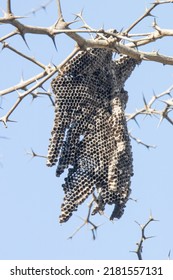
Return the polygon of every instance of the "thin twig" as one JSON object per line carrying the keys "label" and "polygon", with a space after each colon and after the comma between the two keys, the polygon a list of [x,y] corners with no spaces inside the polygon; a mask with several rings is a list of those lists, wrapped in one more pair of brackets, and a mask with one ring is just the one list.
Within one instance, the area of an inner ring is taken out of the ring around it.
{"label": "thin twig", "polygon": [[[25,97],[30,94],[35,90],[40,87],[49,79],[58,71],[60,71],[62,67],[66,64],[66,62],[74,56],[80,49],[79,47],[76,47],[68,57],[60,64],[56,67],[49,68],[48,72],[46,71],[42,72],[43,76],[45,76],[42,80],[38,82],[33,86],[29,89],[24,92],[23,94],[19,93],[18,92],[18,97],[16,101],[9,111],[3,116],[0,119],[0,121],[4,123],[5,127],[7,127],[7,122],[10,121],[9,118],[10,116],[18,106]],[[0,95],[3,95],[1,91]],[[14,92],[14,87],[13,90]]]}
{"label": "thin twig", "polygon": [[72,239],[84,226],[89,224],[90,225],[92,226],[91,229],[93,240],[97,239],[96,238],[96,233],[98,227],[100,227],[96,225],[90,220],[91,210],[94,202],[94,200],[95,202],[94,197],[89,204],[88,207],[88,211],[87,215],[85,219],[80,217],[83,221],[83,223],[73,232],[71,236],[68,237],[68,239]]}
{"label": "thin twig", "polygon": [[124,32],[126,34],[127,34],[136,26],[145,18],[148,16],[152,16],[151,11],[155,9],[158,5],[164,4],[168,4],[173,3],[173,0],[163,1],[156,0],[149,9],[146,9],[145,13],[132,23]]}
{"label": "thin twig", "polygon": [[4,44],[3,45],[3,49],[6,48],[14,52],[25,59],[29,60],[30,61],[40,67],[44,69],[46,69],[46,66],[45,65],[38,61],[34,58],[30,57],[26,55],[21,52],[20,52],[16,49],[12,47],[7,43],[4,41],[0,43]]}
{"label": "thin twig", "polygon": [[143,225],[142,225],[137,222],[136,223],[140,226],[141,230],[141,237],[139,241],[139,242],[136,243],[137,247],[138,248],[134,251],[132,251],[130,252],[136,253],[139,260],[142,260],[143,259],[142,255],[143,249],[143,244],[145,240],[155,237],[153,236],[146,237],[145,232],[146,229],[151,222],[156,221],[152,216],[153,215],[150,215],[149,220]]}
{"label": "thin twig", "polygon": [[42,158],[47,158],[47,156],[42,155],[35,153],[33,149],[31,147],[31,151],[28,151],[25,153],[29,155],[33,158],[37,157]]}
{"label": "thin twig", "polygon": [[16,30],[14,31],[13,31],[10,33],[0,38],[0,42],[2,42],[18,34],[18,31]]}
{"label": "thin twig", "polygon": [[[170,118],[169,115],[172,111],[173,113],[173,107],[171,102],[170,104],[170,99],[166,100],[162,100],[162,98],[168,95],[170,98],[173,87],[173,86],[172,86],[168,88],[168,89],[157,95],[153,94],[153,95],[148,103],[147,102],[145,98],[146,97],[143,97],[144,105],[144,107],[140,109],[136,110],[136,112],[130,114],[126,114],[127,118],[127,121],[134,120],[136,121],[137,116],[142,115],[148,116],[146,115],[153,116],[160,116],[159,126],[163,119],[165,119],[171,124],[173,125],[173,119]],[[154,107],[153,107],[156,103],[156,101],[162,101],[163,105],[164,103],[165,105],[162,110],[158,110]]]}
{"label": "thin twig", "polygon": [[137,25],[146,17],[150,15],[151,17],[151,11],[154,9],[156,9],[154,8],[160,4],[158,1],[154,3],[153,4],[150,8],[146,10],[146,12],[131,24],[124,32],[126,34],[127,34]]}
{"label": "thin twig", "polygon": [[147,148],[148,149],[152,148],[156,148],[156,146],[154,145],[150,145],[145,143],[138,138],[134,137],[131,133],[132,132],[129,132],[129,136],[135,141],[139,144],[140,144]]}

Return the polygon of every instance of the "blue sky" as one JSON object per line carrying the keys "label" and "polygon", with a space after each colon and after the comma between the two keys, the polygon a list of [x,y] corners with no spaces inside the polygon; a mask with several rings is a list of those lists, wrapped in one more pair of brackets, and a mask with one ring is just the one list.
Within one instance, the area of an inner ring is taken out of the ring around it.
{"label": "blue sky", "polygon": [[[140,228],[134,221],[144,224],[148,219],[151,211],[154,218],[160,221],[151,223],[145,233],[156,238],[149,239],[144,243],[143,259],[167,259],[168,252],[173,249],[172,238],[173,234],[172,215],[173,211],[172,164],[172,143],[173,135],[171,125],[165,121],[158,128],[158,119],[138,117],[139,127],[133,121],[128,124],[132,134],[148,144],[156,145],[158,148],[148,150],[132,140],[134,163],[134,176],[132,180],[132,198],[137,199],[137,203],[129,200],[123,217],[113,223],[104,217],[96,217],[92,220],[100,226],[97,232],[97,239],[93,241],[89,227],[85,227],[71,240],[67,239],[83,221],[78,217],[85,217],[87,213],[87,204],[90,200],[85,202],[66,224],[60,225],[58,221],[63,194],[61,187],[64,177],[56,178],[55,169],[46,167],[45,160],[40,158],[31,159],[26,153],[32,148],[37,153],[46,155],[48,143],[53,122],[53,108],[48,97],[40,97],[33,101],[31,97],[27,97],[12,115],[12,119],[18,122],[9,124],[7,129],[0,123],[0,135],[8,139],[0,138],[0,218],[1,222],[0,239],[0,259],[124,259],[132,260],[137,258],[135,254],[130,252],[136,249],[136,243],[140,238]],[[151,1],[136,0],[126,1],[72,0],[62,0],[62,6],[65,18],[68,22],[74,18],[74,13],[78,13],[84,8],[84,17],[88,24],[95,28],[100,28],[104,25],[105,29],[113,28],[120,30],[129,26],[136,18],[142,14]],[[133,112],[143,105],[143,93],[148,101],[152,97],[153,91],[158,94],[170,87],[173,83],[173,66],[165,66],[151,62],[144,62],[136,68],[125,87],[129,94],[129,100],[127,112]],[[44,36],[27,35],[26,38],[30,49],[29,51],[21,38],[17,36],[9,40],[10,45],[29,55],[34,56],[44,64],[54,63],[58,65],[73,49],[75,43],[64,35],[57,36],[56,40],[58,53],[55,49],[50,39]],[[6,49],[0,52],[0,60],[3,67],[0,77],[0,90],[18,83],[23,75],[23,80],[41,72],[41,69]],[[28,18],[22,21],[27,24],[48,26],[54,23],[56,19],[56,4],[53,0],[46,11],[40,10],[35,16],[31,14]],[[156,9],[154,13],[160,26],[164,28],[173,28],[171,17],[173,5],[166,5]],[[11,3],[15,14],[23,15],[44,3],[40,0],[22,2],[18,0]],[[172,55],[172,37],[142,48],[147,51],[158,49],[163,53]],[[18,93],[12,93],[0,100],[2,109],[0,112],[2,116],[14,102]],[[133,32],[146,32],[151,31],[152,17],[144,20]],[[14,29],[8,26],[0,26],[0,37]],[[5,8],[5,1],[0,0],[0,7]],[[50,89],[50,79],[45,85],[45,89]]]}

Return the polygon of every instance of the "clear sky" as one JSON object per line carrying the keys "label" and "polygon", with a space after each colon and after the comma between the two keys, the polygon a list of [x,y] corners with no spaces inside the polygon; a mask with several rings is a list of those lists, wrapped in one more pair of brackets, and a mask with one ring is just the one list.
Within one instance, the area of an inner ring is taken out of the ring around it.
{"label": "clear sky", "polygon": [[[46,155],[48,143],[53,122],[54,110],[48,97],[41,97],[34,100],[28,96],[17,109],[11,117],[17,123],[9,123],[7,130],[0,124],[0,141],[0,259],[124,259],[132,260],[137,258],[136,254],[129,252],[136,249],[136,243],[140,238],[140,228],[134,221],[144,224],[148,219],[151,211],[154,218],[160,221],[151,223],[147,229],[145,234],[156,237],[146,241],[143,250],[143,259],[167,259],[169,251],[173,249],[172,237],[173,233],[172,215],[173,211],[172,164],[172,143],[173,137],[172,126],[165,121],[158,127],[159,119],[138,117],[139,128],[134,121],[128,123],[129,129],[135,137],[140,138],[143,142],[157,146],[157,148],[148,150],[132,140],[134,163],[134,176],[132,180],[132,197],[138,201],[128,201],[125,213],[121,219],[113,223],[104,217],[94,217],[93,221],[100,226],[97,232],[97,238],[93,242],[90,228],[86,226],[74,236],[72,240],[68,238],[82,222],[81,217],[85,217],[87,213],[87,204],[90,200],[85,202],[66,224],[60,225],[58,221],[63,194],[61,186],[64,176],[56,179],[55,168],[46,167],[45,160],[40,158],[32,159],[25,153],[31,149],[40,154]],[[136,18],[142,14],[151,1],[143,0],[120,1],[62,0],[62,6],[65,18],[68,22],[74,19],[74,13],[78,13],[84,8],[83,15],[88,24],[95,28],[100,28],[104,25],[105,29],[113,28],[120,30],[129,26]],[[134,72],[126,84],[126,89],[129,93],[129,103],[126,111],[130,113],[143,106],[143,93],[148,102],[152,96],[153,91],[158,94],[170,87],[173,83],[173,67],[151,62],[143,62]],[[58,65],[73,49],[75,43],[64,35],[56,36],[56,42],[58,51],[56,51],[50,39],[45,36],[26,35],[30,51],[19,36],[9,40],[10,45],[31,56],[35,56],[38,60],[45,64],[53,63]],[[38,67],[6,49],[0,52],[1,73],[0,78],[0,90],[18,83],[23,75],[23,79],[27,79],[41,71]],[[55,22],[57,14],[56,4],[54,0],[45,10],[40,10],[34,15],[30,13],[29,18],[23,19],[24,23],[35,25],[50,26]],[[164,28],[173,28],[172,15],[173,5],[166,5],[156,9],[154,13],[160,26]],[[23,15],[45,3],[41,0],[21,1],[12,1],[12,7],[15,14]],[[172,56],[172,37],[143,48],[147,51],[158,50]],[[18,93],[13,93],[0,100],[0,114],[3,115],[14,102]],[[149,17],[133,32],[150,32],[153,18]],[[14,29],[11,27],[0,25],[0,37]],[[5,9],[5,1],[0,0],[0,7]],[[50,89],[50,80],[46,83],[45,88]],[[157,105],[162,106],[161,102]]]}

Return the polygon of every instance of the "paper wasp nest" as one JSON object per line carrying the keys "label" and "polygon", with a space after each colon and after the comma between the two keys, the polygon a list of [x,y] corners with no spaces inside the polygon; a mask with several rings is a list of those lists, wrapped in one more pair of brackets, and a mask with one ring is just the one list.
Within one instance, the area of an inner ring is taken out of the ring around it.
{"label": "paper wasp nest", "polygon": [[103,49],[90,49],[86,51],[81,51],[70,60],[65,66],[62,73],[52,80],[52,86],[55,96],[55,118],[48,151],[47,166],[54,166],[58,160],[56,175],[59,176],[68,168],[68,174],[62,187],[65,195],[61,208],[60,222],[66,222],[81,203],[91,194],[95,191],[97,192],[97,199],[93,214],[103,210],[106,204],[115,205],[110,219],[120,218],[123,213],[125,205],[129,197],[130,191],[130,181],[133,174],[132,157],[131,146],[124,111],[128,97],[127,92],[123,89],[125,81],[130,75],[138,62],[131,58],[124,56],[114,61],[112,59],[112,51]]}

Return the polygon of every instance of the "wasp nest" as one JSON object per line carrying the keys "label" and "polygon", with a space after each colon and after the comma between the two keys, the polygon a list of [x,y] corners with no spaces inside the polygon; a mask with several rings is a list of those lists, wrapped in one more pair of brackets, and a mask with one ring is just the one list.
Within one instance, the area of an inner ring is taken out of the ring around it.
{"label": "wasp nest", "polygon": [[112,51],[103,49],[90,49],[86,51],[81,51],[70,60],[63,69],[63,72],[53,79],[52,84],[53,91],[55,95],[55,118],[48,151],[47,166],[54,166],[58,160],[56,175],[59,176],[68,168],[68,174],[63,185],[64,194],[65,194],[61,209],[60,222],[66,222],[81,203],[91,194],[96,190],[98,194],[93,214],[104,210],[106,204],[115,205],[110,219],[120,218],[123,213],[125,205],[129,197],[130,191],[130,180],[133,173],[131,144],[128,133],[126,120],[124,112],[128,97],[127,92],[123,89],[125,81],[130,75],[138,62],[131,58],[124,56],[116,60],[112,60]]}

